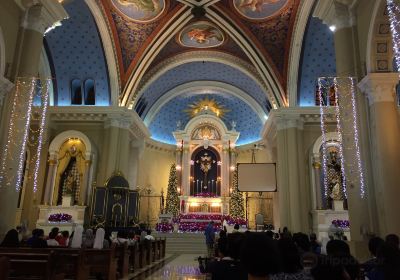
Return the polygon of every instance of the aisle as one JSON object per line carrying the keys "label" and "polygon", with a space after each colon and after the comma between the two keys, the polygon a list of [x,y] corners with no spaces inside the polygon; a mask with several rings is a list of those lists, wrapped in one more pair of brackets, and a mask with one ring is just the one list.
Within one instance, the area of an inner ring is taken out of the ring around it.
{"label": "aisle", "polygon": [[166,261],[162,267],[155,268],[151,271],[146,272],[145,274],[133,279],[136,280],[166,280],[170,279],[177,280],[205,280],[206,276],[201,274],[198,267],[198,263],[196,259],[198,258],[198,254],[182,254],[178,255],[172,255],[171,257],[167,257]]}

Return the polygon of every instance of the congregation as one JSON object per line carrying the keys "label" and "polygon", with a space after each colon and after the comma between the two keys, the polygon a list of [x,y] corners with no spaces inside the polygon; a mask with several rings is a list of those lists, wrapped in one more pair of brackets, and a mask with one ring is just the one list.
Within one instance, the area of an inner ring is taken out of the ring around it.
{"label": "congregation", "polygon": [[[399,237],[394,234],[387,235],[384,241],[381,237],[373,237],[369,240],[368,247],[371,258],[365,262],[361,262],[351,255],[349,245],[345,240],[332,239],[324,246],[317,241],[315,234],[308,235],[300,232],[292,234],[285,228],[278,234],[271,231],[261,232],[241,232],[235,231],[228,234],[226,230],[220,231],[214,245],[215,253],[209,258],[199,258],[200,270],[204,273],[210,273],[213,280],[242,280],[246,279],[253,280],[295,280],[299,279],[330,280],[359,280],[363,279],[374,280],[394,280],[400,278],[400,260]],[[206,229],[206,236],[210,234]]]}

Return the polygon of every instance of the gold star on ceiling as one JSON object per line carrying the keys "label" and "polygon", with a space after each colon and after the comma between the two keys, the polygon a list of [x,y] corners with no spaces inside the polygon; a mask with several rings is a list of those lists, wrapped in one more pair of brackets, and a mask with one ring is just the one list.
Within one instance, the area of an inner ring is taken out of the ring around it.
{"label": "gold star on ceiling", "polygon": [[206,111],[210,111],[214,113],[217,117],[223,118],[226,113],[230,111],[230,110],[225,108],[225,106],[219,103],[213,98],[210,99],[208,96],[203,99],[200,99],[191,104],[189,104],[189,108],[184,110],[185,114],[186,113],[192,118],[199,114],[200,113]]}

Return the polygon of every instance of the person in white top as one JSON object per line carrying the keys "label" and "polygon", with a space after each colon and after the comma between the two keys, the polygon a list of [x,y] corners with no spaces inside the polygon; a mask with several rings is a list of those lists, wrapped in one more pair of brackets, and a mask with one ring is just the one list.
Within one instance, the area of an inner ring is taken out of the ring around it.
{"label": "person in white top", "polygon": [[56,234],[56,233],[52,231],[51,233],[50,231],[49,238],[47,241],[47,246],[52,247],[60,246],[59,245],[59,243],[55,240]]}
{"label": "person in white top", "polygon": [[78,225],[75,229],[71,244],[71,248],[81,248],[82,244],[82,240],[83,228],[81,225]]}
{"label": "person in white top", "polygon": [[155,239],[151,234],[151,230],[147,230],[147,234],[144,238],[146,239],[144,240],[155,240]]}
{"label": "person in white top", "polygon": [[102,228],[98,228],[96,232],[96,233],[93,246],[94,249],[103,249],[105,233],[105,230]]}

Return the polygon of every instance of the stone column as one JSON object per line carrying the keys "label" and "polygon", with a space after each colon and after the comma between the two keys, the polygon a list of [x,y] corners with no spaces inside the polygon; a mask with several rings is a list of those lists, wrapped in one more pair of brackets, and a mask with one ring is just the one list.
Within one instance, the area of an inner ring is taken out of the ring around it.
{"label": "stone column", "polygon": [[48,161],[49,165],[47,178],[43,203],[45,205],[51,205],[52,193],[53,193],[54,185],[56,177],[56,173],[58,161],[57,158],[57,153],[55,152],[51,154],[50,155]]}
{"label": "stone column", "polygon": [[80,188],[79,205],[81,206],[88,205],[87,199],[88,191],[91,186],[90,185],[90,170],[92,162],[91,160],[91,156],[90,154],[86,154],[85,167],[83,176],[82,181],[81,190]]}
{"label": "stone column", "polygon": [[189,147],[189,143],[186,142],[184,143],[182,160],[181,167],[181,171],[177,170],[181,173],[181,186],[180,184],[181,189],[181,193],[186,196],[190,195],[190,183],[189,185],[190,170]]}
{"label": "stone column", "polygon": [[368,96],[370,111],[370,129],[372,160],[375,190],[375,195],[378,217],[380,235],[385,235],[389,233],[400,234],[400,220],[398,216],[400,212],[400,205],[399,201],[400,193],[399,180],[400,152],[400,125],[398,115],[398,109],[395,100],[395,88],[399,81],[398,73],[370,73],[359,84],[360,89]]}
{"label": "stone column", "polygon": [[313,171],[313,175],[315,190],[314,189],[315,197],[315,204],[314,206],[316,210],[321,210],[323,207],[322,195],[321,188],[321,167],[320,156],[318,155],[314,155],[312,164],[313,168],[312,173]]}
{"label": "stone column", "polygon": [[221,173],[221,177],[220,188],[221,196],[227,196],[229,193],[229,180],[230,176],[229,176],[232,171],[230,169],[231,164],[232,164],[229,160],[229,154],[228,149],[229,149],[227,144],[225,144],[222,149],[222,157],[221,162],[222,160]]}
{"label": "stone column", "polygon": [[119,144],[118,142],[120,130],[119,129],[119,119],[117,118],[111,118],[108,122],[106,126],[108,130],[108,142],[107,159],[105,171],[105,180],[106,180],[115,172],[119,170],[116,170],[117,166],[117,160],[119,156],[118,151]]}
{"label": "stone column", "polygon": [[308,230],[308,212],[304,202],[300,200],[309,193],[305,189],[302,189],[301,174],[302,170],[301,166],[306,163],[300,162],[299,153],[299,130],[302,130],[303,124],[299,116],[284,116],[284,109],[280,109],[281,111],[276,121],[277,125],[277,168],[279,195],[279,202],[280,224],[282,228],[286,226],[293,232]]}
{"label": "stone column", "polygon": [[[14,58],[12,73],[13,77],[37,77],[40,55],[43,44],[43,36],[45,31],[56,23],[67,17],[67,15],[61,4],[57,1],[44,1],[39,4],[35,1],[24,1],[26,10],[22,20],[18,35],[17,48]],[[0,221],[0,234],[15,226],[15,216],[18,198],[18,194],[13,187],[4,187],[0,192],[0,211],[3,217]],[[8,171],[15,174],[6,174],[6,176],[15,176],[17,168],[17,161],[7,163],[8,167]],[[14,135],[15,138],[23,137],[23,132],[19,135]],[[9,121],[9,114],[5,117]],[[7,105],[10,100],[6,100]],[[25,104],[20,105],[24,106]]]}

